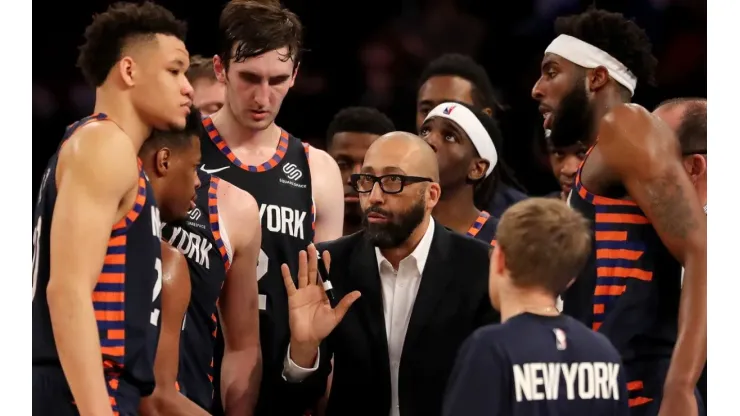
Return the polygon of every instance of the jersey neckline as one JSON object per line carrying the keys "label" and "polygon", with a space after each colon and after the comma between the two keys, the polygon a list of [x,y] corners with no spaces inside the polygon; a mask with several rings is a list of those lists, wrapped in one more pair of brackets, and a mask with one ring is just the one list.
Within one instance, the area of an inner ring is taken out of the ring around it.
{"label": "jersey neckline", "polygon": [[635,202],[627,200],[618,199],[601,196],[589,192],[582,182],[581,176],[583,167],[584,167],[589,155],[596,146],[598,142],[598,139],[588,150],[585,155],[578,168],[575,180],[575,191],[577,192],[581,199],[593,205],[613,205],[634,206],[638,206]]}
{"label": "jersey neckline", "polygon": [[273,168],[279,164],[287,152],[289,143],[289,136],[288,132],[281,128],[281,136],[273,156],[267,161],[259,165],[249,165],[242,162],[238,158],[226,143],[226,141],[221,137],[210,116],[203,117],[203,125],[211,140],[226,158],[234,165],[244,170],[251,172],[265,172]]}

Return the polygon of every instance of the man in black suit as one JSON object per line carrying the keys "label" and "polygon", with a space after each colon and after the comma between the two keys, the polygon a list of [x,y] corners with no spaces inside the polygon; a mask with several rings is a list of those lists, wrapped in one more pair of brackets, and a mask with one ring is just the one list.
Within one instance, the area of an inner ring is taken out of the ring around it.
{"label": "man in black suit", "polygon": [[317,276],[317,249],[311,246],[299,256],[300,267],[297,290],[288,268],[283,270],[289,298],[291,339],[286,356],[283,376],[288,382],[299,383],[306,389],[321,390],[331,369],[330,358],[334,357],[333,380],[326,415],[416,415],[431,416],[440,414],[444,390],[459,346],[475,329],[499,319],[488,299],[489,245],[448,230],[432,219],[431,213],[440,196],[439,175],[435,153],[427,143],[413,134],[394,132],[377,139],[367,151],[361,173],[352,175],[351,182],[359,192],[365,230],[318,246],[328,270],[332,258],[330,280],[336,298],[344,297],[333,310]]}

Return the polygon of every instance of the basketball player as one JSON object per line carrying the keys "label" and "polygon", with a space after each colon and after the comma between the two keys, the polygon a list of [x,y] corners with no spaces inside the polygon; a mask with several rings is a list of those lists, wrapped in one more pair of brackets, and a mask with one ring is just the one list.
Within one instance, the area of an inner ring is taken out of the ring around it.
{"label": "basketball player", "polygon": [[198,55],[191,56],[191,64],[186,74],[194,90],[193,97],[193,105],[204,115],[209,115],[219,110],[223,105],[225,98],[225,85],[217,80],[214,71],[212,59],[208,59]]}
{"label": "basketball player", "polygon": [[[640,106],[628,104],[638,82],[650,82],[656,65],[648,39],[643,30],[620,14],[593,9],[582,14],[559,19],[556,23],[557,37],[547,49],[541,67],[542,75],[533,88],[533,97],[540,102],[545,129],[551,129],[550,139],[557,146],[582,140],[592,148],[581,166],[569,198],[569,204],[593,222],[593,255],[581,275],[565,294],[563,300],[564,312],[575,317],[608,337],[621,354],[626,369],[632,415],[696,415],[701,406],[695,387],[706,361],[706,219],[682,163],[680,145],[671,129]],[[681,291],[681,263],[685,268],[685,290]]]}
{"label": "basketball player", "polygon": [[[667,123],[676,134],[680,143],[683,156],[684,167],[687,171],[706,214],[707,210],[707,100],[703,98],[678,98],[666,101],[660,104],[653,113]],[[708,406],[707,399],[707,366],[705,363],[704,369],[698,383],[697,387],[702,396],[705,405]]]}
{"label": "basketball player", "polygon": [[493,253],[490,266],[489,293],[492,304],[501,314],[502,323],[481,328],[471,335],[460,349],[456,363],[449,380],[443,410],[443,415],[505,415],[509,416],[548,415],[629,415],[625,377],[619,354],[606,337],[593,331],[573,318],[559,314],[555,307],[556,297],[585,265],[590,253],[590,230],[587,221],[561,201],[542,198],[532,198],[514,205],[505,212],[499,224],[497,245]]}
{"label": "basketball player", "polygon": [[[280,352],[289,340],[287,297],[280,270],[280,263],[286,263],[297,271],[297,253],[313,241],[323,241],[338,238],[342,233],[344,204],[341,177],[337,164],[327,153],[310,147],[277,126],[274,122],[285,95],[294,83],[300,61],[302,26],[296,15],[274,2],[264,2],[237,0],[226,5],[220,17],[221,49],[213,61],[218,80],[226,85],[226,100],[223,108],[203,121],[208,133],[201,141],[203,163],[200,169],[217,176],[250,193],[258,203],[262,230],[262,243],[257,274],[260,297],[260,327],[263,363],[263,375],[256,415],[282,414],[302,411],[313,398],[287,396],[279,390],[290,385],[281,377],[283,356]],[[223,362],[223,368],[229,368],[234,364]],[[217,350],[215,364],[219,369]]]}
{"label": "basketball player", "polygon": [[326,145],[327,151],[338,164],[344,186],[344,218],[343,235],[350,235],[362,229],[362,212],[360,207],[358,194],[350,184],[350,174],[359,173],[368,148],[378,137],[395,130],[394,124],[386,115],[374,108],[364,107],[349,107],[341,110],[335,115],[328,128],[326,139]]}
{"label": "basketball player", "polygon": [[[420,78],[417,100],[416,120],[418,132],[430,111],[443,102],[461,102],[482,109],[482,111],[495,119],[504,111],[504,107],[500,101],[494,88],[484,68],[468,56],[459,54],[445,54],[431,62],[425,69]],[[491,200],[487,201],[483,208],[497,218],[511,205],[527,197],[524,193],[524,188],[520,185],[504,162],[500,159],[501,183],[491,195]]]}
{"label": "basketball player", "polygon": [[[140,153],[147,175],[151,178],[156,198],[162,208],[163,238],[188,258],[185,267],[172,266],[171,286],[176,293],[170,294],[166,285],[163,294],[164,310],[155,368],[157,386],[145,407],[142,402],[142,414],[208,414],[213,396],[212,373],[214,334],[216,326],[217,301],[228,272],[231,280],[225,286],[220,304],[226,324],[228,344],[227,354],[239,354],[238,367],[232,368],[223,380],[229,387],[223,391],[233,391],[242,402],[250,399],[244,392],[259,356],[257,291],[255,275],[260,233],[256,203],[247,193],[199,171],[198,191],[183,192],[183,186],[177,182],[179,169],[196,170],[200,164],[200,136],[203,130],[200,113],[194,109],[188,119],[187,128],[181,132],[155,132],[154,137],[148,140]],[[165,217],[165,206],[184,200],[188,209]],[[236,408],[239,415],[247,414],[252,408],[238,400],[226,409]],[[242,227],[227,227],[226,220],[235,225],[234,219],[244,222]],[[188,318],[183,321],[184,310],[188,308]],[[166,304],[168,296],[174,300]],[[180,343],[181,327],[184,332]],[[164,260],[165,269],[170,265]]]}
{"label": "basketball player", "polygon": [[580,165],[585,158],[585,154],[588,149],[584,143],[579,141],[569,146],[561,147],[555,147],[549,138],[546,139],[550,163],[554,175],[560,185],[560,190],[556,196],[565,202],[575,181],[575,176]]}
{"label": "basketball player", "polygon": [[430,111],[421,127],[419,134],[435,151],[439,165],[442,196],[433,211],[433,216],[443,225],[462,234],[493,244],[498,220],[482,209],[491,198],[492,192],[500,178],[500,171],[497,167],[498,158],[497,147],[501,145],[502,138],[495,121],[480,110],[458,102],[444,102]]}
{"label": "basketball player", "polygon": [[189,57],[183,41],[186,29],[168,10],[148,2],[142,4],[118,3],[96,16],[85,32],[86,43],[81,47],[78,65],[89,82],[96,87],[95,113],[68,127],[58,152],[50,160],[42,183],[34,217],[33,243],[33,414],[74,415],[135,415],[141,397],[151,394],[154,382],[152,365],[158,336],[159,291],[161,284],[159,213],[149,182],[137,162],[137,153],[153,127],[164,129],[184,127],[190,104],[192,89],[185,76]]}

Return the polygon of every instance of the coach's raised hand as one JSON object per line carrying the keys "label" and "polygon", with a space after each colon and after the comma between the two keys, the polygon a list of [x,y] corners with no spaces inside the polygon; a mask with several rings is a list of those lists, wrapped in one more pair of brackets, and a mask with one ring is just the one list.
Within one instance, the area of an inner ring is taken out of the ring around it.
{"label": "coach's raised hand", "polygon": [[[313,364],[316,358],[319,345],[340,322],[350,307],[361,295],[359,291],[354,291],[343,297],[336,307],[332,308],[318,277],[318,252],[312,243],[305,251],[300,251],[299,256],[298,279],[298,288],[296,289],[287,264],[282,264],[281,269],[288,296],[289,314],[289,322],[291,334],[289,352],[291,360],[301,367],[310,368]],[[330,257],[329,252],[325,251],[322,256],[326,269],[330,270]]]}

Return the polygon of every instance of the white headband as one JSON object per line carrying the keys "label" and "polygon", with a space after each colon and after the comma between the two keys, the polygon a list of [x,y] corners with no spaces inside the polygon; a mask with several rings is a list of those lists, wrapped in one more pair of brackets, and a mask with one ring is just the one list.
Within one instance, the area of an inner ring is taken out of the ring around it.
{"label": "white headband", "polygon": [[610,76],[617,82],[622,85],[630,91],[633,96],[637,83],[637,79],[631,71],[619,61],[604,51],[594,46],[574,37],[567,35],[559,35],[547,48],[544,53],[551,53],[556,54],[580,66],[591,69],[601,66],[605,67],[608,71]]}
{"label": "white headband", "polygon": [[480,156],[489,161],[489,165],[485,175],[486,178],[490,175],[497,163],[497,151],[488,132],[474,113],[464,106],[456,103],[448,102],[437,106],[426,116],[425,121],[433,117],[439,117],[451,120],[459,126],[467,135]]}

